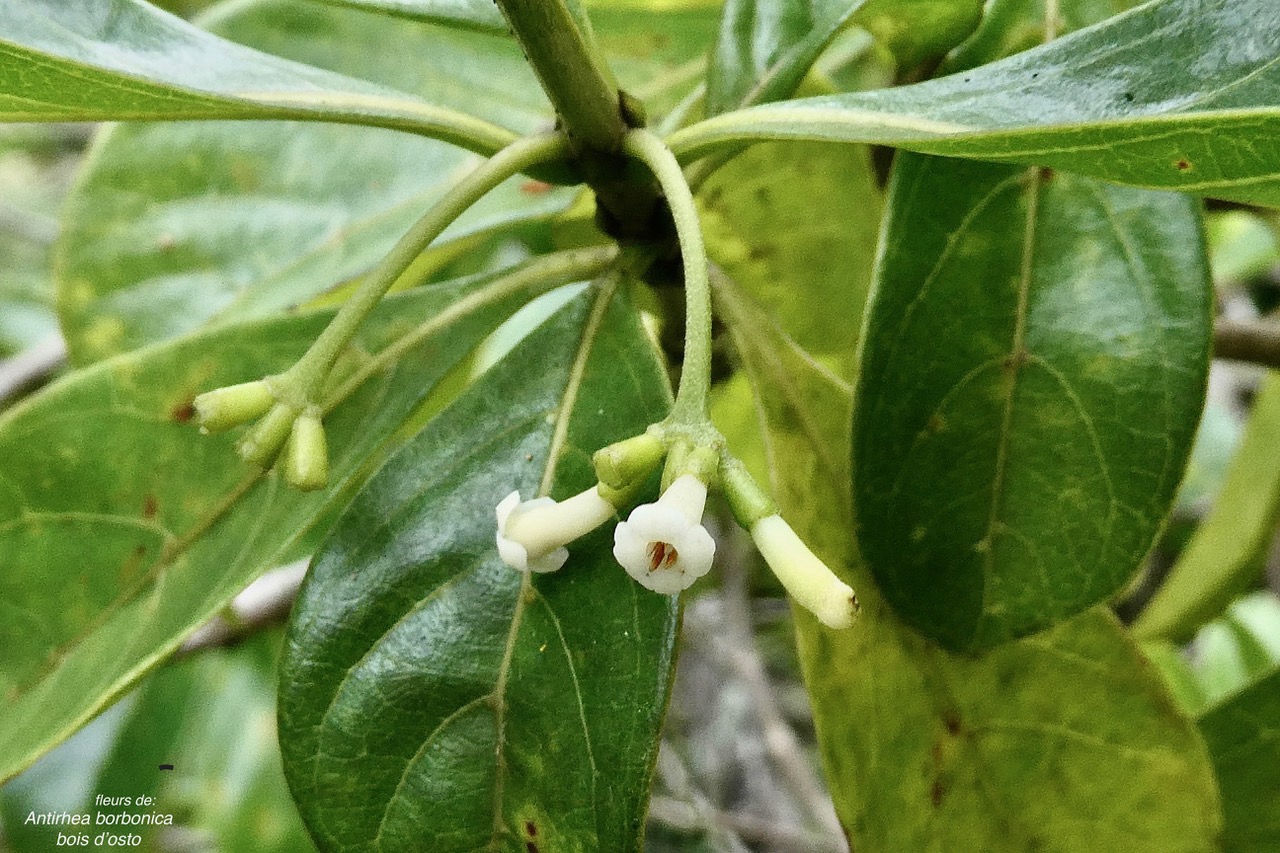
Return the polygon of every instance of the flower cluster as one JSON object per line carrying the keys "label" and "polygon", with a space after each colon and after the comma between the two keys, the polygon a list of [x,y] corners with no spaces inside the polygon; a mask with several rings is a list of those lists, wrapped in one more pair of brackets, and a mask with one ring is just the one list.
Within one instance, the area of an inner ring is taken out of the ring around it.
{"label": "flower cluster", "polygon": [[[596,468],[602,482],[560,503],[546,496],[524,501],[513,491],[496,506],[497,548],[503,561],[517,571],[542,573],[559,570],[568,560],[568,544],[612,520],[635,488],[660,460],[665,449],[645,435],[607,448],[596,455]],[[639,583],[659,594],[679,594],[710,571],[715,553],[715,542],[703,523],[709,478],[706,464],[699,465],[695,456],[663,491],[656,502],[639,505],[615,528],[613,554],[621,566]],[[830,628],[850,627],[858,608],[854,591],[821,562],[765,499],[737,461],[730,459],[721,465],[721,484],[740,523],[746,527],[762,556],[792,597]]]}
{"label": "flower cluster", "polygon": [[193,403],[197,422],[205,433],[223,432],[238,426],[256,421],[237,443],[238,452],[244,460],[259,467],[268,468],[282,455],[285,478],[289,484],[303,491],[322,489],[328,481],[328,457],[327,444],[319,407],[289,400],[283,377],[270,377],[266,379],[219,388],[196,397]]}

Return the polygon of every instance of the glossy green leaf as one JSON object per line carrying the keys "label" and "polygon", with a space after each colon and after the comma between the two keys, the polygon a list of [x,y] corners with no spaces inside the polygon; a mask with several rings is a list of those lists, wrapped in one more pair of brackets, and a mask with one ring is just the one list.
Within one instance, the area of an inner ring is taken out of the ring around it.
{"label": "glossy green leaf", "polygon": [[[434,287],[385,302],[361,333],[345,370],[356,370],[374,352],[409,335],[428,317],[437,331],[373,374],[325,418],[331,446],[329,489],[305,495],[286,488],[277,475],[256,475],[238,461],[232,446],[235,435],[201,436],[191,422],[191,399],[202,390],[281,371],[300,356],[332,314],[328,312],[227,327],[121,357],[78,372],[0,416],[0,549],[6,569],[0,580],[0,779],[10,776],[76,729],[165,656],[262,570],[308,552],[323,531],[318,527],[367,472],[369,464],[443,375],[520,303],[520,297],[472,281]],[[472,286],[477,293],[457,301]]]}
{"label": "glossy green leaf", "polygon": [[957,157],[1050,166],[1134,186],[1177,190],[1272,206],[1280,205],[1280,155],[1275,144],[1280,128],[1280,37],[1271,0],[1160,0],[1048,44],[972,71],[901,88],[790,101],[714,117],[671,136],[671,144],[683,161],[745,141],[783,138],[868,142]]}
{"label": "glossy green leaf", "polygon": [[[832,433],[849,432],[851,388],[840,373],[846,372],[839,363],[830,369],[788,335],[745,289],[730,281],[720,281],[716,294],[721,317],[728,325],[753,396],[755,435],[764,437],[760,454],[735,447],[750,463],[761,459],[771,480],[775,499],[782,507],[800,507],[816,492],[836,503],[825,508],[832,518],[843,519],[839,525],[810,531],[811,546],[842,540],[847,536],[848,500],[840,490],[847,481],[848,460],[830,452]],[[793,477],[772,476],[782,466],[796,466]],[[740,425],[730,436],[738,439],[742,432]]]}
{"label": "glossy green leaf", "polygon": [[8,0],[0,6],[0,121],[66,121],[282,118],[362,124],[401,129],[445,140],[483,153],[491,153],[514,139],[510,131],[460,111],[437,106],[391,89],[267,55],[215,37],[140,0],[98,0],[92,9],[58,0]]}
{"label": "glossy green leaf", "polygon": [[[140,847],[147,850],[167,849],[163,839],[178,833],[218,850],[292,853],[314,850],[285,786],[275,734],[274,664],[282,633],[274,630],[234,649],[215,649],[159,669],[138,689],[0,790],[0,804],[5,820],[5,836],[12,849],[30,853],[55,849],[59,828],[24,823],[27,813],[64,812],[94,815],[123,813],[173,815],[173,826],[138,824],[123,831],[141,837]],[[130,806],[96,806],[96,796],[131,799]],[[71,836],[86,831],[92,839],[105,828],[92,826],[61,830]],[[152,797],[154,806],[138,806],[140,797]],[[161,764],[173,764],[173,770],[160,770]]]}
{"label": "glossy green leaf", "polygon": [[1206,384],[1212,298],[1197,205],[1184,197],[1112,187],[1062,173],[905,155],[895,165],[882,253],[863,348],[854,437],[854,477],[860,547],[887,599],[907,622],[952,650],[986,648],[1062,621],[1115,593],[1135,573],[1169,511],[1193,441]]}
{"label": "glossy green leaf", "polygon": [[1178,641],[1185,640],[1200,626],[1220,613],[1228,603],[1260,576],[1280,517],[1280,376],[1270,374],[1257,397],[1244,434],[1212,511],[1205,517],[1159,590],[1133,624],[1134,635],[1145,639],[1164,638]]}
{"label": "glossy green leaf", "polygon": [[948,654],[904,627],[884,601],[866,568],[856,558],[848,530],[847,472],[850,396],[795,340],[780,341],[738,313],[721,292],[720,306],[743,355],[755,394],[772,487],[785,516],[833,568],[853,584],[863,604],[861,619],[849,630],[831,632],[803,611],[795,610],[801,655],[829,785],[853,850],[1091,853],[1102,850],[1212,851],[1220,821],[1217,796],[1205,748],[1189,721],[1175,707],[1163,684],[1111,616],[1094,611],[1037,638],[1019,641],[978,659]]}
{"label": "glossy green leaf", "polygon": [[884,605],[864,594],[861,629],[837,636],[806,622],[801,625],[801,653],[814,704],[819,737],[836,803],[854,849],[888,850],[1079,851],[1120,850],[1215,851],[1220,819],[1217,793],[1203,744],[1154,671],[1108,614],[1092,611],[1039,637],[1010,644],[978,659],[948,655],[902,628]]}
{"label": "glossy green leaf", "polygon": [[1229,853],[1269,853],[1280,849],[1280,740],[1280,672],[1274,672],[1212,709],[1200,718],[1200,727],[1212,756],[1223,798],[1225,822],[1221,848]]}
{"label": "glossy green leaf", "polygon": [[706,113],[716,115],[740,107],[790,97],[824,48],[865,0],[730,0],[725,3],[719,36],[713,51],[707,82]]}
{"label": "glossy green leaf", "polygon": [[[786,433],[807,444],[822,443],[829,432],[848,433],[849,382],[858,329],[846,316],[860,313],[870,285],[870,273],[878,242],[880,193],[867,150],[861,147],[767,144],[743,153],[712,176],[698,194],[709,255],[725,275],[713,277],[717,309],[728,330],[743,371],[718,389],[721,404],[714,410],[735,454],[744,459],[754,474],[763,479],[770,467],[789,455],[782,438],[754,448],[750,442],[767,423],[776,437]],[[831,478],[831,488],[847,479],[848,459],[827,456],[807,474],[815,478]],[[825,304],[841,305],[841,311],[814,310]],[[752,397],[751,389],[769,391]]]}
{"label": "glossy green leaf", "polygon": [[567,566],[550,575],[521,575],[501,563],[494,544],[494,506],[512,490],[564,498],[594,484],[589,455],[598,447],[641,431],[670,405],[664,372],[631,307],[608,287],[592,289],[559,310],[383,467],[355,499],[320,554],[295,608],[282,675],[281,729],[287,776],[314,836],[324,850],[447,851],[459,850],[638,851],[658,733],[671,677],[679,608],[675,598],[652,594],[632,582],[611,556],[612,524],[571,545]]}
{"label": "glossy green leaf", "polygon": [[508,25],[493,0],[319,0],[324,2],[381,12],[420,21],[472,29],[492,34],[509,34]]}

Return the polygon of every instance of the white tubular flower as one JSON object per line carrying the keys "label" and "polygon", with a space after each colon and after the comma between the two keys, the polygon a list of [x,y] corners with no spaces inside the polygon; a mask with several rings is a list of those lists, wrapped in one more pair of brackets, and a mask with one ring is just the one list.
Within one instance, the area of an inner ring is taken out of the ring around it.
{"label": "white tubular flower", "polygon": [[791,596],[801,605],[812,612],[823,624],[836,629],[851,627],[858,606],[856,596],[851,588],[836,577],[832,572],[805,544],[779,515],[774,514],[759,520],[749,529],[752,539],[770,567]]}
{"label": "white tubular flower", "polygon": [[655,503],[642,505],[633,510],[628,519],[616,527],[614,553],[616,559],[632,577],[649,589],[662,594],[674,594],[686,589],[710,570],[715,552],[715,542],[701,523],[707,494],[706,484],[687,473],[674,481]]}
{"label": "white tubular flower", "polygon": [[510,494],[496,506],[497,529],[496,540],[500,556],[506,564],[519,571],[550,572],[560,569],[568,559],[566,544],[592,531],[613,517],[615,508],[593,487],[561,502],[545,497],[521,502],[518,490]]}

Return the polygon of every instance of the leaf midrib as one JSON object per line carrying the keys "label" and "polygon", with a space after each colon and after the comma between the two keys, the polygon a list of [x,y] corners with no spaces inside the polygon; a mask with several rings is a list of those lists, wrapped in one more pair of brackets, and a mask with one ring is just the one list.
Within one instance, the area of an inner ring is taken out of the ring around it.
{"label": "leaf midrib", "polygon": [[1004,525],[1000,518],[1007,474],[1009,445],[1018,383],[1024,364],[1031,358],[1025,347],[1029,299],[1034,271],[1038,234],[1040,203],[1045,177],[1040,167],[1033,167],[1024,172],[1030,184],[1026,205],[1021,262],[1013,336],[1004,365],[1009,371],[1001,425],[997,439],[996,458],[994,464],[987,528],[982,540],[986,545],[983,555],[980,608],[975,620],[973,631],[975,635],[986,620],[989,606],[990,578],[994,575],[997,527]]}
{"label": "leaf midrib", "polygon": [[[603,320],[618,284],[617,276],[607,279],[599,286],[562,395],[543,473],[538,490],[538,497],[549,496],[561,456],[567,441],[569,425],[585,373],[585,368]],[[493,693],[495,700],[495,780],[492,803],[493,822],[489,848],[497,853],[500,840],[504,834],[502,811],[506,769],[505,748],[505,730],[507,703],[506,687],[525,606],[534,591],[531,572],[523,572]],[[567,657],[575,686],[576,697],[581,709],[583,701],[571,655]],[[595,777],[594,759],[592,757],[592,814],[596,815],[597,799],[594,795]],[[584,735],[589,757],[592,752],[590,733],[584,716],[583,721]],[[551,605],[543,599],[549,611]]]}

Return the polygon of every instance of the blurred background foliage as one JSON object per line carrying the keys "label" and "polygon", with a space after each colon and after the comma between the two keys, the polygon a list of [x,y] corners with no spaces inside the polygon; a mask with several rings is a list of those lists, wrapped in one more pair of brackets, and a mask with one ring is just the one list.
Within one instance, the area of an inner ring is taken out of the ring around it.
{"label": "blurred background foliage", "polygon": [[[837,851],[845,849],[820,777],[811,716],[795,657],[789,608],[774,579],[732,523],[721,523],[719,571],[700,584],[688,605],[679,671],[656,773],[647,844],[651,851]],[[244,637],[234,636],[175,659],[36,765],[0,789],[0,851],[28,853],[54,849],[55,831],[23,825],[28,812],[91,812],[95,796],[155,796],[155,812],[174,815],[174,826],[134,829],[145,837],[140,849],[155,851],[312,851],[283,781],[275,732],[275,670],[282,634],[275,628]],[[57,340],[50,249],[58,233],[59,208],[92,141],[92,127],[59,125],[0,127],[0,378],[22,353]],[[1254,522],[1248,552],[1230,556],[1242,566],[1220,592],[1231,603],[1179,644],[1155,637],[1143,645],[1189,713],[1200,715],[1280,668],[1280,544],[1274,536],[1280,501]],[[1115,608],[1126,619],[1135,618],[1177,566],[1214,508],[1229,499],[1231,465],[1241,447],[1265,368],[1218,360],[1192,461],[1174,513],[1141,576]],[[1280,308],[1280,222],[1274,212],[1211,203],[1207,218],[1220,317],[1230,321],[1252,322]],[[917,74],[930,53],[914,43],[900,50],[902,68],[888,48],[901,34],[853,31],[842,36],[823,59],[809,87],[868,88]],[[522,254],[581,239],[581,204],[551,229],[521,236],[524,243],[489,242],[435,261],[442,276],[512,262]],[[755,412],[730,352],[715,403],[717,419],[749,459]],[[483,370],[550,309],[546,303],[523,312],[484,344],[465,371]],[[838,186],[852,181],[846,165],[833,158],[818,158],[813,185]],[[711,254],[732,267],[739,247],[716,235],[715,210],[708,211]],[[205,0],[161,0],[158,5],[188,17],[211,5]],[[866,228],[840,234],[851,252],[866,252]],[[1257,464],[1280,471],[1280,445],[1263,447]],[[875,165],[882,180],[887,159],[876,151]],[[0,409],[17,399],[0,392]],[[448,400],[432,400],[432,412]]]}

